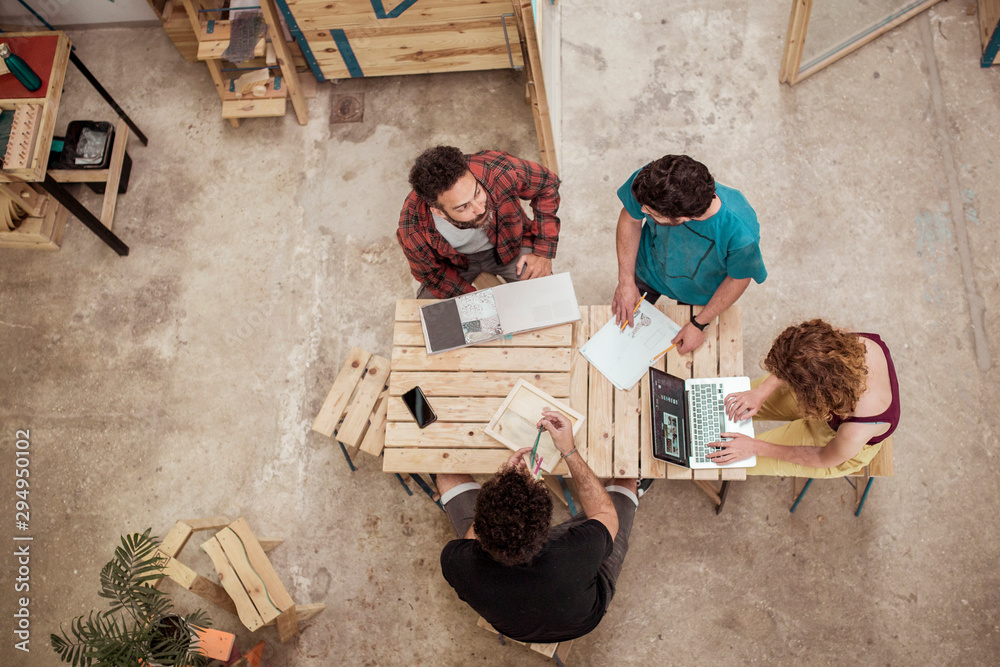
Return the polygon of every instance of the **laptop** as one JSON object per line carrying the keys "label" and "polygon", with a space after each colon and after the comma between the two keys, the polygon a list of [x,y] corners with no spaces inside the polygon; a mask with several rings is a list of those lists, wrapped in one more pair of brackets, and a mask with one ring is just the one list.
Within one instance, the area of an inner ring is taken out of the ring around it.
{"label": "laptop", "polygon": [[706,445],[721,440],[720,432],[734,432],[754,436],[752,418],[737,422],[729,419],[725,412],[724,397],[730,393],[750,390],[749,377],[704,378],[684,380],[654,368],[649,368],[653,457],[690,469],[747,468],[756,466],[756,456],[721,466],[708,459],[707,455],[716,451]]}

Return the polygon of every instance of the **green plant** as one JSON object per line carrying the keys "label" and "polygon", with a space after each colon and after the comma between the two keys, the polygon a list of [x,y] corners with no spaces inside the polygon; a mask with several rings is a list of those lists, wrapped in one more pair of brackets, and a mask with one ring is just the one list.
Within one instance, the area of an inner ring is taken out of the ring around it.
{"label": "green plant", "polygon": [[199,610],[182,619],[172,612],[172,604],[166,594],[152,586],[165,575],[161,569],[168,559],[157,554],[158,539],[150,536],[151,528],[141,534],[135,533],[121,537],[121,546],[116,548],[114,558],[105,565],[100,574],[101,588],[99,595],[110,600],[110,608],[105,611],[94,611],[71,620],[68,634],[62,627],[62,636],[50,634],[52,648],[64,662],[85,667],[135,667],[141,664],[177,667],[206,665],[207,659],[191,647],[191,628],[207,628],[211,622],[203,611]]}

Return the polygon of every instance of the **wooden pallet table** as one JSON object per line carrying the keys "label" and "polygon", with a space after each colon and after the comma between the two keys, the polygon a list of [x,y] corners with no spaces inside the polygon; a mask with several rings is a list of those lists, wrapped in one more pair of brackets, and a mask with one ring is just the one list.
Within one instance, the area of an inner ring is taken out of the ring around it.
{"label": "wooden pallet table", "polygon": [[[586,383],[579,383],[580,373],[585,372],[586,362],[574,354],[575,347],[586,340],[584,322],[565,324],[436,355],[427,355],[419,315],[419,306],[432,301],[399,300],[396,307],[383,465],[383,471],[402,473],[442,472],[457,473],[494,473],[511,454],[511,450],[484,434],[483,430],[519,379],[523,379],[582,413],[586,412]],[[406,391],[419,384],[439,418],[422,430],[418,428],[401,398]],[[568,467],[563,460],[552,472],[556,475],[568,475]]]}
{"label": "wooden pallet table", "polygon": [[[648,375],[630,391],[618,390],[577,351],[589,337],[611,318],[611,306],[581,307],[581,321],[436,355],[426,355],[418,308],[429,301],[405,300],[397,301],[391,364],[383,469],[388,472],[493,473],[509,456],[511,451],[482,432],[520,377],[584,414],[588,417],[577,439],[577,448],[598,477],[690,479],[720,507],[724,497],[725,482],[746,479],[745,469],[692,470],[658,461],[652,455]],[[733,306],[705,328],[706,342],[695,352],[682,356],[672,352],[656,366],[681,378],[743,376],[742,321],[740,306]],[[420,430],[402,401],[402,393],[419,384],[438,415],[438,421]],[[658,307],[678,324],[687,321],[702,308],[672,304]],[[552,474],[568,475],[566,463],[561,461]]]}

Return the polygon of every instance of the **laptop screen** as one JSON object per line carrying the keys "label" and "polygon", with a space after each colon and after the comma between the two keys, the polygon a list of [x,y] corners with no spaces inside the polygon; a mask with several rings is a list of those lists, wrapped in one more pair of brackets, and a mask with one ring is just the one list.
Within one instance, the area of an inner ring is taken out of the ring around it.
{"label": "laptop screen", "polygon": [[681,465],[688,466],[688,453],[686,445],[686,437],[687,429],[684,396],[685,389],[684,380],[652,368],[649,372],[650,376],[651,418],[653,453],[656,458],[669,461]]}

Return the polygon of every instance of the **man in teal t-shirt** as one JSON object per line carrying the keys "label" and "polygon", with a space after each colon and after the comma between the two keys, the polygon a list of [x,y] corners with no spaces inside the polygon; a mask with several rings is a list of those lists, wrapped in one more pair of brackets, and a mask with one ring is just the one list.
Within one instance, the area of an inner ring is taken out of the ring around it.
{"label": "man in teal t-shirt", "polygon": [[740,191],[716,183],[706,166],[687,156],[667,155],[637,170],[617,191],[623,207],[619,217],[616,236],[619,276],[612,307],[618,323],[625,321],[631,326],[633,309],[643,293],[650,303],[665,295],[681,303],[706,306],[672,339],[681,355],[695,349],[704,341],[703,330],[712,320],[738,300],[752,279],[761,284],[767,275],[759,247],[759,226],[755,212]]}

